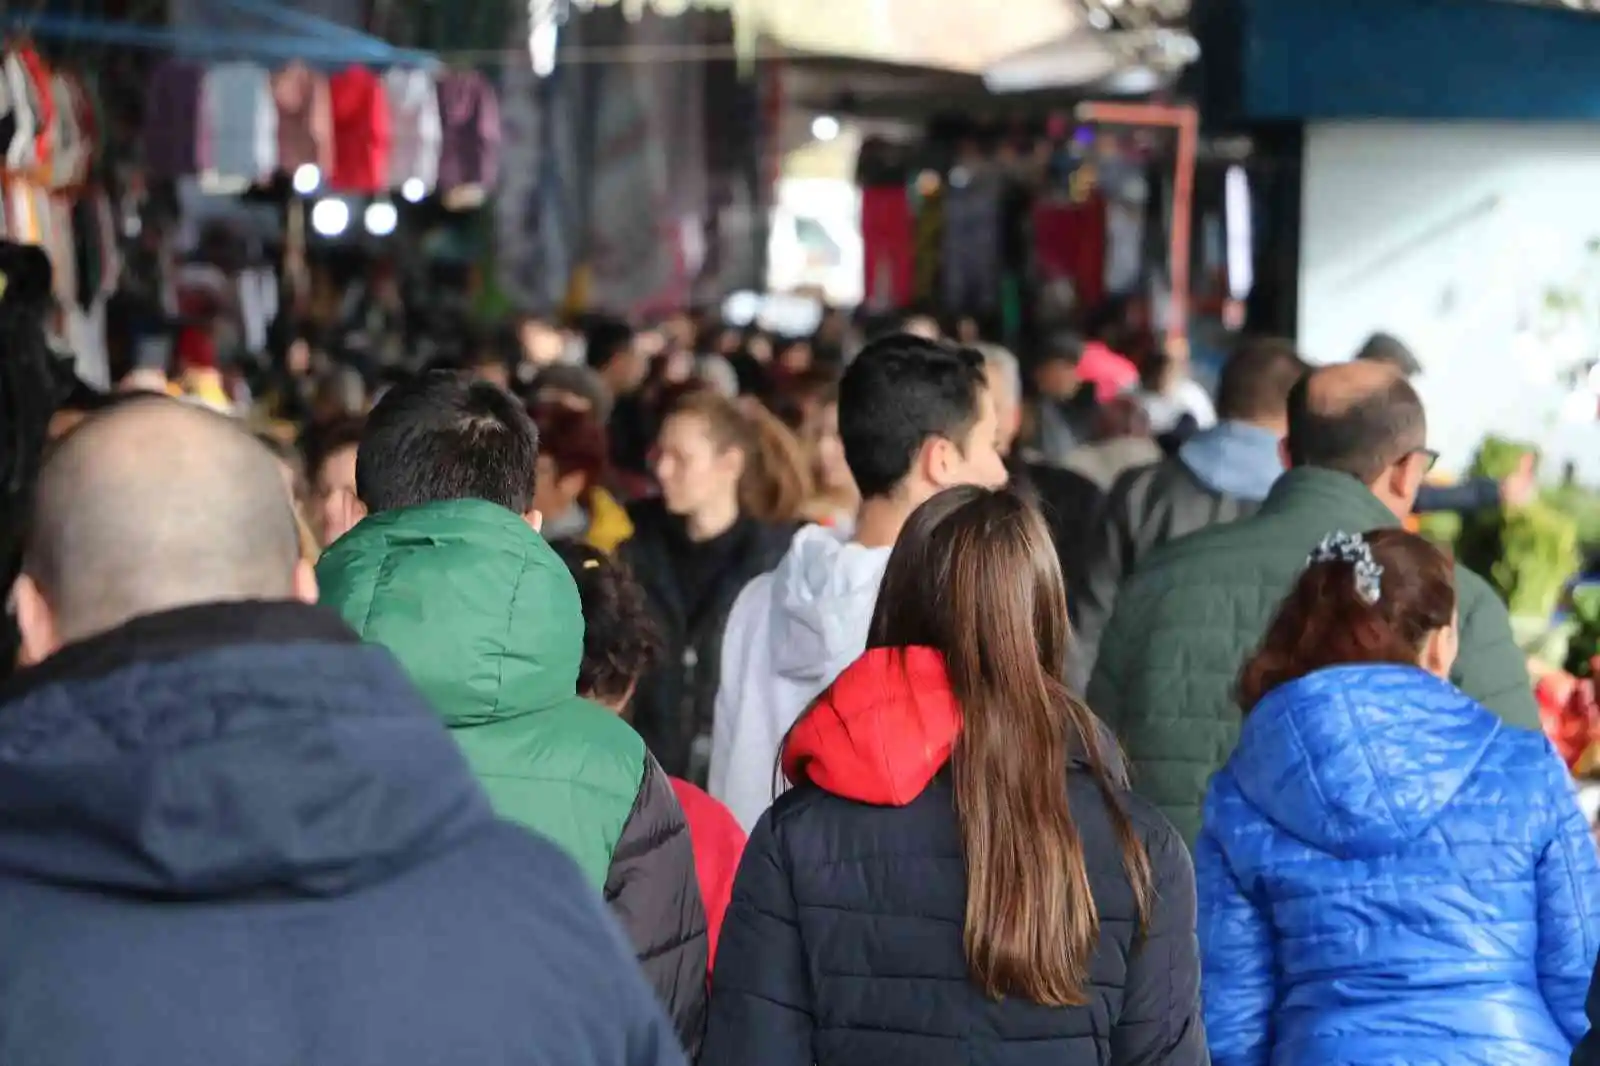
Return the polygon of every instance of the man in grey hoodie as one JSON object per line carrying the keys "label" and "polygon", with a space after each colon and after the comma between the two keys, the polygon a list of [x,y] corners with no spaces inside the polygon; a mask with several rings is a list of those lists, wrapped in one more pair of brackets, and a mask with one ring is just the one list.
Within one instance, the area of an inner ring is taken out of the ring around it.
{"label": "man in grey hoodie", "polygon": [[780,742],[799,715],[863,650],[879,584],[892,547],[911,512],[935,493],[959,484],[1003,485],[1008,478],[996,444],[1000,435],[995,400],[987,386],[982,354],[899,332],[870,342],[850,364],[839,386],[839,431],[846,459],[862,498],[852,539],[815,525],[800,529],[776,570],[747,584],[733,606],[723,640],[720,682],[715,703],[709,791],[726,804],[746,829],[752,829],[774,798],[775,768]]}
{"label": "man in grey hoodie", "polygon": [[1151,551],[1162,544],[1212,525],[1253,514],[1284,468],[1279,444],[1286,433],[1288,393],[1309,368],[1290,341],[1272,337],[1247,340],[1230,358],[1222,371],[1218,392],[1219,424],[1190,438],[1173,457],[1124,473],[1110,490],[1096,531],[1090,537],[1085,577],[1077,589],[1069,590],[1077,633],[1070,677],[1081,692],[1092,671],[1102,630],[1110,618],[1120,583]]}

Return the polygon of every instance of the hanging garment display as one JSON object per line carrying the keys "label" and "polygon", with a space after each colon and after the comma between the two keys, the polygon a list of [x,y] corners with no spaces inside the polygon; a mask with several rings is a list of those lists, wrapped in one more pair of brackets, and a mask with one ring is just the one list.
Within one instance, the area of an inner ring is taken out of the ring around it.
{"label": "hanging garment display", "polygon": [[35,134],[32,152],[26,164],[35,169],[43,181],[48,179],[56,116],[56,110],[51,71],[37,51],[30,47],[23,46],[14,49],[27,75],[26,86],[35,120]]}
{"label": "hanging garment display", "polygon": [[334,135],[328,80],[302,63],[295,62],[273,75],[271,80],[272,92],[277,111],[278,167],[292,176],[302,166],[315,166],[325,182],[334,169]]}
{"label": "hanging garment display", "polygon": [[1063,197],[1039,200],[1034,209],[1035,262],[1041,284],[1048,284],[1058,279],[1071,281],[1079,307],[1091,308],[1099,304],[1105,294],[1105,266],[1107,233],[1105,203],[1099,194],[1092,194],[1080,203]]}
{"label": "hanging garment display", "polygon": [[387,186],[391,135],[390,117],[384,84],[375,73],[364,67],[354,66],[329,78],[334,138],[334,164],[330,185],[336,191],[371,194],[381,191]]}
{"label": "hanging garment display", "polygon": [[499,102],[490,83],[476,70],[456,70],[445,73],[438,79],[437,88],[442,127],[442,137],[437,186],[447,195],[465,189],[491,190],[496,183],[501,140]]}
{"label": "hanging garment display", "polygon": [[957,166],[953,169],[944,194],[944,216],[942,242],[943,308],[951,314],[988,314],[997,306],[1001,274],[1003,180],[999,174],[988,169]]}
{"label": "hanging garment display", "polygon": [[198,174],[202,168],[202,161],[209,157],[209,151],[202,143],[201,101],[204,72],[200,66],[177,59],[167,59],[157,64],[150,76],[145,101],[145,118],[143,134],[146,167],[155,177],[174,178]]}
{"label": "hanging garment display", "polygon": [[223,179],[253,183],[269,178],[278,168],[278,113],[268,72],[257,64],[242,62],[228,62],[208,68],[202,83],[202,127],[210,148],[209,169]]}
{"label": "hanging garment display", "polygon": [[49,185],[55,189],[64,189],[77,183],[85,168],[85,160],[90,148],[78,123],[78,109],[69,81],[63,73],[52,72],[49,86],[53,105],[54,119],[51,128],[51,145],[49,175]]}
{"label": "hanging garment display", "polygon": [[0,59],[0,89],[5,93],[0,108],[0,146],[4,148],[5,169],[21,170],[31,164],[37,131],[37,119],[33,106],[26,69],[15,50],[8,50]]}
{"label": "hanging garment display", "polygon": [[864,187],[861,202],[865,304],[872,309],[897,309],[907,307],[912,300],[915,277],[915,240],[911,210],[905,185]]}
{"label": "hanging garment display", "polygon": [[394,68],[384,75],[384,87],[391,120],[391,145],[387,184],[390,188],[402,189],[410,182],[418,182],[423,193],[431,192],[437,185],[442,136],[442,128],[437,88],[433,75],[427,70]]}

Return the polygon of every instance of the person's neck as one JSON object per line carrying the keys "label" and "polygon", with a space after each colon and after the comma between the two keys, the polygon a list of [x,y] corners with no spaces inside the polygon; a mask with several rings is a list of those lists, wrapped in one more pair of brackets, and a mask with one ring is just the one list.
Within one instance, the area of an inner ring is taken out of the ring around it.
{"label": "person's neck", "polygon": [[863,499],[858,509],[853,540],[864,547],[871,548],[893,547],[913,508],[899,500],[883,497]]}
{"label": "person's neck", "polygon": [[1287,435],[1287,423],[1282,420],[1236,418],[1238,419],[1224,419],[1225,422],[1230,422],[1236,425],[1247,427],[1268,432],[1281,439]]}
{"label": "person's neck", "polygon": [[686,516],[685,525],[687,536],[691,542],[701,543],[715,539],[730,530],[738,520],[740,515],[738,501],[734,499],[709,505],[700,511]]}

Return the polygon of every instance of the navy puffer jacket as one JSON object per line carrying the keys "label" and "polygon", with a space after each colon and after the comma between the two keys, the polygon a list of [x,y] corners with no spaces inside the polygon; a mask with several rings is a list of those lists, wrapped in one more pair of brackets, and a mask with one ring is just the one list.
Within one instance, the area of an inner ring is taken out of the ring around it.
{"label": "navy puffer jacket", "polygon": [[1121,799],[1149,853],[1158,897],[1145,941],[1135,944],[1135,906],[1107,809],[1091,777],[1074,771],[1065,785],[1082,839],[1102,929],[1086,1005],[1053,1009],[1013,998],[994,1002],[969,980],[962,940],[967,888],[959,828],[945,765],[961,724],[940,657],[928,649],[871,651],[846,671],[786,742],[786,770],[803,761],[806,783],[781,798],[759,823],[744,856],[723,930],[715,971],[711,1017],[700,1066],[1046,1066],[1197,1066],[1207,1061],[1200,1011],[1193,872],[1186,848],[1173,828],[1150,806],[1125,793]]}

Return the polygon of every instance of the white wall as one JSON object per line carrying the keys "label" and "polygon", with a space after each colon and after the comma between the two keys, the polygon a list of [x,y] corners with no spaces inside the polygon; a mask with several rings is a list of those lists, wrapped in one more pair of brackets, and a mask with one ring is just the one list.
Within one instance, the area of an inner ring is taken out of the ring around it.
{"label": "white wall", "polygon": [[[1600,234],[1600,127],[1579,125],[1369,123],[1320,123],[1308,127],[1302,219],[1299,314],[1300,344],[1319,363],[1348,358],[1375,329],[1395,333],[1416,351],[1426,371],[1418,383],[1428,407],[1431,441],[1452,468],[1463,465],[1484,433],[1496,432],[1539,441],[1549,457],[1548,472],[1570,458],[1586,480],[1600,484],[1600,427],[1590,402],[1581,417],[1571,393],[1553,380],[1552,368],[1585,351],[1600,354],[1600,261],[1585,245]],[[1566,332],[1564,345],[1548,340],[1544,297],[1552,285],[1571,289],[1588,267],[1592,324],[1584,338]]]}

